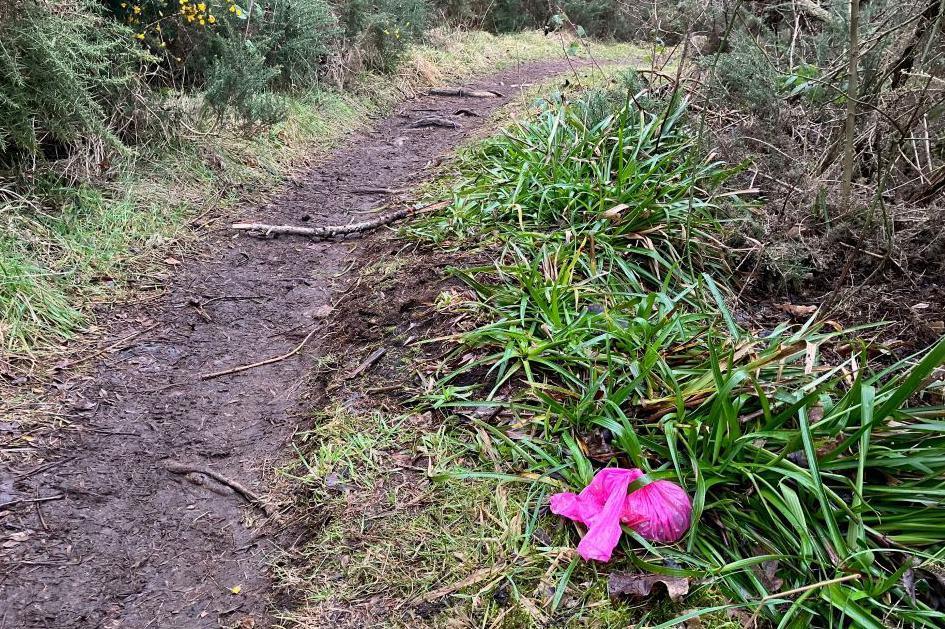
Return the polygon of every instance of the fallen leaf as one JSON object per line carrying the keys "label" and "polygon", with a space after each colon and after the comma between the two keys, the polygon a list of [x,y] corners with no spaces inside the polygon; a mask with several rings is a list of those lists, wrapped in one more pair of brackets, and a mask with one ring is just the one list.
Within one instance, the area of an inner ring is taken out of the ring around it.
{"label": "fallen leaf", "polygon": [[818,310],[817,306],[808,306],[786,303],[778,305],[779,308],[791,316],[802,317],[807,317],[813,314]]}
{"label": "fallen leaf", "polygon": [[608,578],[608,595],[613,599],[625,597],[633,601],[640,601],[656,595],[663,590],[674,603],[680,600],[689,592],[689,582],[688,578],[648,574],[612,573]]}
{"label": "fallen leaf", "polygon": [[235,585],[229,589],[230,592],[235,595],[239,595],[240,594],[242,590],[241,585]]}
{"label": "fallen leaf", "polygon": [[178,265],[182,262],[172,257],[168,257],[164,259],[164,262],[169,265],[174,266]]}
{"label": "fallen leaf", "polygon": [[756,619],[750,614],[744,610],[735,608],[737,609],[727,609],[726,614],[729,618],[738,623],[744,628],[755,626]]}
{"label": "fallen leaf", "polygon": [[312,318],[317,319],[325,319],[329,317],[332,313],[334,309],[330,304],[326,304],[316,308],[311,311]]}
{"label": "fallen leaf", "polygon": [[620,204],[603,212],[601,216],[609,220],[613,220],[619,218],[623,211],[629,208],[629,205],[625,204]]}
{"label": "fallen leaf", "polygon": [[764,562],[759,566],[755,566],[755,572],[761,577],[761,581],[769,592],[777,592],[781,590],[783,585],[783,580],[776,575],[779,568],[779,562],[776,560]]}
{"label": "fallen leaf", "polygon": [[902,584],[908,594],[910,599],[914,604],[916,601],[916,585],[915,572],[911,567],[903,573],[902,580]]}
{"label": "fallen leaf", "polygon": [[20,531],[9,535],[9,539],[13,541],[20,542],[26,541],[30,536],[28,531]]}

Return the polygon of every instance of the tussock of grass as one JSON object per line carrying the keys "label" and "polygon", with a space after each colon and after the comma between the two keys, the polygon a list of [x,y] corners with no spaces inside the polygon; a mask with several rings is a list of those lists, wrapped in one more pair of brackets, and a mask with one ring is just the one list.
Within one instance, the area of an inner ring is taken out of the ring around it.
{"label": "tussock of grass", "polygon": [[[538,119],[519,125],[472,155],[451,212],[418,226],[413,232],[448,247],[483,245],[496,263],[457,272],[476,295],[459,309],[479,322],[441,373],[440,387],[427,398],[435,407],[469,415],[469,409],[496,404],[505,410],[495,422],[472,421],[498,448],[483,448],[495,472],[459,461],[444,473],[451,478],[490,478],[577,489],[588,483],[596,467],[611,464],[643,468],[652,478],[673,478],[694,496],[693,527],[680,545],[658,548],[628,530],[618,568],[689,577],[724,594],[732,604],[782,626],[940,626],[945,619],[940,586],[945,539],[944,521],[945,431],[941,398],[945,340],[921,355],[876,372],[853,333],[821,329],[814,324],[757,331],[739,322],[726,305],[722,252],[716,239],[726,170],[692,145],[679,102],[637,104],[655,95],[645,89],[620,102],[597,93],[576,104],[550,103]],[[572,573],[558,570],[563,589],[588,590],[594,581],[578,585]],[[611,103],[611,113],[600,114],[592,105],[602,97]]]}

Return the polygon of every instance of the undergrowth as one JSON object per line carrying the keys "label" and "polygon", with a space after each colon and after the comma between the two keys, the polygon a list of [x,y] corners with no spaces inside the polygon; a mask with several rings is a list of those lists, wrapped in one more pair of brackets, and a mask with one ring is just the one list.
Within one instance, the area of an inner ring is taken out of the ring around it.
{"label": "undergrowth", "polygon": [[[575,490],[585,486],[598,468],[616,464],[643,469],[651,479],[671,478],[690,491],[694,505],[691,530],[677,546],[654,546],[627,528],[618,568],[682,577],[723,594],[727,602],[689,615],[737,608],[782,627],[940,626],[945,618],[943,591],[945,432],[941,366],[945,360],[945,342],[900,362],[877,367],[856,329],[842,330],[815,321],[763,330],[730,305],[719,222],[737,214],[736,193],[726,192],[725,179],[732,173],[692,140],[684,105],[673,93],[659,104],[651,90],[629,91],[620,98],[604,95],[612,106],[607,116],[592,115],[589,100],[548,103],[537,118],[521,123],[467,155],[452,209],[415,226],[411,233],[446,248],[478,248],[493,263],[454,271],[470,288],[469,297],[449,303],[455,315],[476,322],[472,330],[442,340],[458,343],[424,398],[434,408],[468,424],[471,441],[489,436],[488,469],[460,460],[439,475],[453,480],[491,478]],[[582,593],[594,582],[574,582],[572,565],[559,572],[558,591]],[[546,491],[535,491],[524,509],[537,517],[546,502]],[[483,419],[482,408],[497,408],[495,419]]]}

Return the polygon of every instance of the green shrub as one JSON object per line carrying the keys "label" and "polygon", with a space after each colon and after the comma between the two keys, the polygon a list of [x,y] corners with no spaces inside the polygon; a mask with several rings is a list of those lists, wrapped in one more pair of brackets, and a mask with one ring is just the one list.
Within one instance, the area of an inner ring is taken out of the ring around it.
{"label": "green shrub", "polygon": [[285,100],[270,90],[270,83],[280,75],[280,68],[269,65],[262,50],[251,40],[242,41],[238,38],[220,40],[216,48],[218,52],[212,62],[206,84],[205,100],[208,105],[221,120],[229,110],[246,122],[260,122],[266,124],[273,124],[283,119],[286,112]]}
{"label": "green shrub", "polygon": [[67,146],[94,137],[113,145],[119,145],[116,129],[123,128],[133,110],[132,95],[145,89],[139,70],[146,56],[134,42],[130,30],[103,17],[97,8],[87,0],[79,0],[67,12],[39,0],[0,0],[0,113],[0,165],[8,167],[21,158],[33,158],[43,150],[57,157],[63,157]]}
{"label": "green shrub", "polygon": [[342,0],[336,7],[345,37],[345,46],[349,52],[356,52],[367,68],[389,73],[401,58],[410,42],[422,38],[428,19],[430,7],[425,0]]}
{"label": "green shrub", "polygon": [[721,101],[730,98],[733,102],[747,107],[757,114],[762,115],[770,114],[776,110],[778,99],[779,78],[777,73],[761,52],[751,43],[742,38],[735,38],[731,51],[705,57],[700,64],[709,71],[708,82],[709,93],[712,97]]}
{"label": "green shrub", "polygon": [[611,0],[564,0],[553,2],[538,0],[434,0],[433,6],[455,24],[487,29],[496,32],[512,32],[549,26],[554,15],[562,15],[594,37],[628,40],[649,36],[659,39],[669,38],[675,40],[686,30],[689,20],[686,16],[706,15],[706,8],[700,3],[699,7],[691,0],[654,8],[654,3],[615,2]]}
{"label": "green shrub", "polygon": [[279,67],[278,83],[280,87],[306,87],[316,83],[321,66],[336,44],[341,32],[337,20],[326,0],[276,0],[267,8],[256,38],[259,46],[265,49],[266,63],[271,67]]}

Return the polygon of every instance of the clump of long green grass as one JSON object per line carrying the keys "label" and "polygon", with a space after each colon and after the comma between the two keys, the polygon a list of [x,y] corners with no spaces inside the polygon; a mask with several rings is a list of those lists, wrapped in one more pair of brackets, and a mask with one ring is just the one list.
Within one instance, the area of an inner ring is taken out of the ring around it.
{"label": "clump of long green grass", "polygon": [[945,408],[941,400],[945,340],[926,352],[875,372],[854,331],[825,331],[812,324],[765,331],[740,326],[725,302],[724,257],[717,235],[728,169],[704,155],[686,130],[684,105],[672,98],[660,109],[646,110],[631,95],[597,120],[585,103],[550,103],[534,121],[521,124],[471,155],[452,212],[417,227],[417,232],[457,243],[489,242],[496,262],[457,272],[477,294],[470,305],[481,324],[467,334],[431,399],[440,409],[495,405],[511,408],[511,421],[483,425],[511,455],[508,470],[529,472],[576,489],[589,482],[596,466],[618,464],[679,481],[694,497],[693,527],[680,545],[658,548],[627,530],[626,562],[645,571],[688,577],[713,585],[735,605],[781,626],[942,626],[945,535]]}
{"label": "clump of long green grass", "polygon": [[614,110],[614,93],[596,92],[594,97],[567,105],[561,99],[544,107],[536,119],[515,125],[498,138],[486,142],[467,158],[468,172],[447,218],[415,228],[420,235],[440,239],[451,237],[468,238],[497,233],[512,256],[524,250],[540,251],[540,258],[574,256],[575,271],[592,281],[609,273],[617,273],[638,292],[661,287],[666,281],[692,283],[687,274],[695,255],[701,265],[723,264],[713,233],[717,231],[719,187],[734,171],[698,150],[698,144],[681,125],[686,105],[675,100],[657,116],[640,107],[624,93],[625,102]]}

